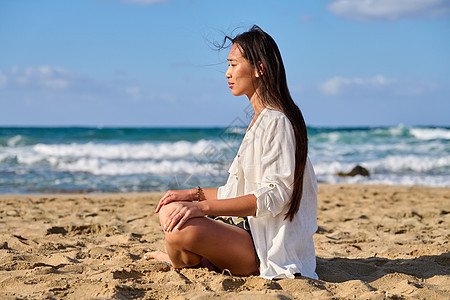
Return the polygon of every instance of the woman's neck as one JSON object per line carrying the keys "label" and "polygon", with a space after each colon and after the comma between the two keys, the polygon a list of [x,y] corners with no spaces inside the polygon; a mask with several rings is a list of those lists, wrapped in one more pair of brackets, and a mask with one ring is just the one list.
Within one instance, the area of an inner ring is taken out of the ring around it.
{"label": "woman's neck", "polygon": [[249,97],[249,99],[254,111],[254,115],[252,120],[249,126],[248,127],[247,132],[252,127],[258,118],[260,114],[265,108],[266,107],[262,102],[258,95],[258,93],[254,93],[252,97]]}
{"label": "woman's neck", "polygon": [[249,98],[251,104],[253,108],[255,116],[255,120],[259,115],[259,114],[263,111],[266,106],[262,103],[262,101],[258,95],[258,93],[256,92],[251,96],[253,97]]}

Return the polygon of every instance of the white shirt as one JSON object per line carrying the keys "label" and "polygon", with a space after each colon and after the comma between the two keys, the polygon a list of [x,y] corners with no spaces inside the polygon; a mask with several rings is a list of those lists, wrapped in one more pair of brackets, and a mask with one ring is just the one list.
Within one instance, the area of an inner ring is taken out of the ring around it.
{"label": "white shirt", "polygon": [[245,135],[237,155],[233,161],[229,170],[229,177],[226,184],[218,189],[218,199],[232,198],[250,194],[256,195],[257,201],[257,208],[256,215],[248,217],[250,227],[257,255],[260,260],[260,276],[267,279],[280,278],[294,278],[294,273],[299,273],[303,276],[318,279],[315,272],[316,262],[313,235],[317,229],[317,180],[311,162],[307,159],[303,180],[303,192],[300,207],[292,222],[283,218],[288,210],[294,175],[295,161],[295,138],[293,128],[289,120],[283,113],[266,107]]}

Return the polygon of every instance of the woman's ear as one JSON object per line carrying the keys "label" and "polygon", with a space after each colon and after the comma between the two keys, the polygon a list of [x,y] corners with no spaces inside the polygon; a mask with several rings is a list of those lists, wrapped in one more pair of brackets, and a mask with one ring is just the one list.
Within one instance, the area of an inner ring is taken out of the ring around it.
{"label": "woman's ear", "polygon": [[257,66],[255,69],[256,69],[256,72],[255,76],[258,77],[263,76],[265,71],[264,66],[261,61],[258,61]]}

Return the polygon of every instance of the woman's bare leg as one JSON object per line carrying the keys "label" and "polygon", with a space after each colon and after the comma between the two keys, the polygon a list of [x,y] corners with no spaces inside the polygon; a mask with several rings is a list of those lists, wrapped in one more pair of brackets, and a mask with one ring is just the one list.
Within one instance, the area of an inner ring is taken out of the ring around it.
{"label": "woman's bare leg", "polygon": [[[190,218],[181,229],[165,233],[167,253],[170,258],[170,263],[177,268],[196,266],[205,258],[220,269],[229,269],[232,274],[239,275],[248,275],[258,273],[258,267],[256,261],[256,255],[250,235],[243,229],[207,218]],[[165,258],[161,252],[151,252],[146,255],[151,258],[160,260]],[[164,206],[160,212],[160,218],[161,226],[164,227],[166,215],[166,210]]]}

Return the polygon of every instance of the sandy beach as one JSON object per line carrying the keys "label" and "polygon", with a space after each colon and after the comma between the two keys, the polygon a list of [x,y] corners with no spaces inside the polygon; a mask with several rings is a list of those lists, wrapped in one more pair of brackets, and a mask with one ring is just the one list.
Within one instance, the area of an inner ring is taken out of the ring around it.
{"label": "sandy beach", "polygon": [[0,298],[7,299],[265,299],[450,299],[450,188],[438,188],[360,185],[319,185],[318,230],[315,239],[319,280],[305,278],[271,281],[256,277],[235,277],[199,269],[174,269],[164,264],[145,261],[142,256],[150,249],[164,250],[164,234],[153,211],[162,193],[31,195],[0,195]]}

